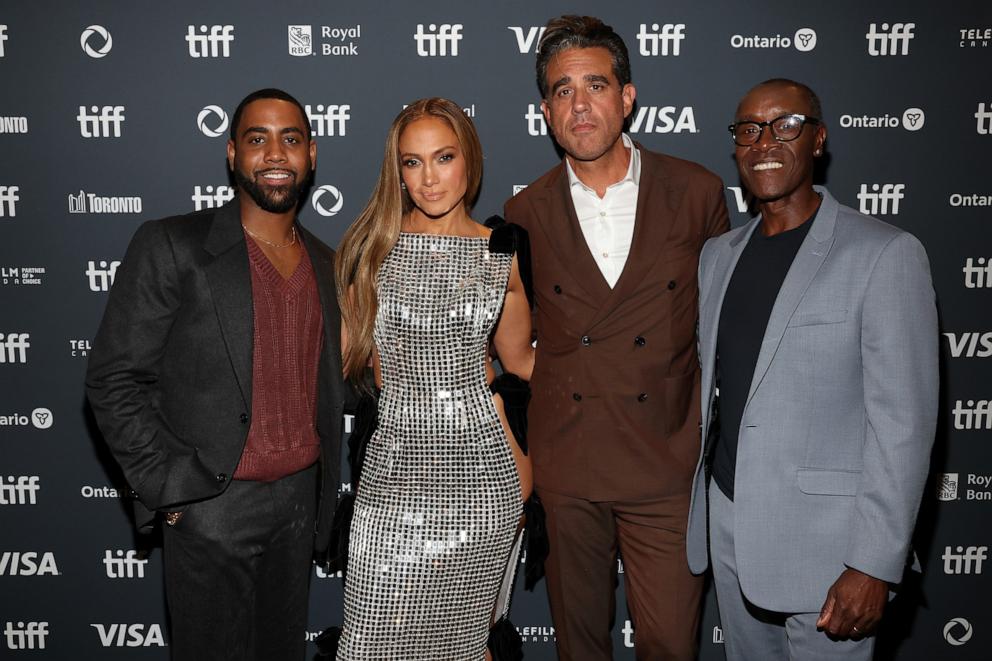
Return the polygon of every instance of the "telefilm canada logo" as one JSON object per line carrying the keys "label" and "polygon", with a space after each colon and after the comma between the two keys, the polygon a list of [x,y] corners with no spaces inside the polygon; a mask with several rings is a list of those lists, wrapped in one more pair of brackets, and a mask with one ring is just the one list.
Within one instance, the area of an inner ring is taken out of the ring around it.
{"label": "telefilm canada logo", "polygon": [[19,266],[15,267],[0,267],[0,284],[7,286],[34,286],[43,284],[43,278],[46,274],[46,267],[34,266]]}
{"label": "telefilm canada logo", "polygon": [[111,51],[113,44],[112,36],[106,28],[100,25],[90,25],[82,31],[80,38],[80,45],[84,53],[90,57],[96,59],[104,58]]}
{"label": "telefilm canada logo", "polygon": [[962,28],[958,30],[959,38],[959,47],[972,49],[977,48],[988,48],[992,40],[992,27],[973,27],[969,28]]}
{"label": "telefilm canada logo", "polygon": [[315,188],[311,196],[311,204],[313,209],[320,215],[326,217],[330,217],[335,215],[341,211],[344,203],[343,195],[338,188],[330,184],[326,184]]}
{"label": "telefilm canada logo", "polygon": [[900,128],[913,132],[918,131],[924,127],[926,119],[925,113],[921,108],[911,107],[899,114],[870,115],[866,114],[858,115],[844,114],[839,117],[838,123],[841,128],[850,129],[860,129],[864,128],[873,129],[881,129]]}
{"label": "telefilm canada logo", "polygon": [[287,26],[288,38],[288,53],[294,57],[318,56],[347,57],[359,55],[359,48],[362,35],[362,27],[360,23],[352,26],[339,26],[323,25],[319,26],[320,43],[315,43],[313,25],[291,25]]}
{"label": "telefilm canada logo", "polygon": [[142,200],[141,196],[109,196],[86,192],[81,189],[77,194],[69,193],[67,197],[68,203],[68,213],[73,214],[139,214],[143,212]]}
{"label": "telefilm canada logo", "polygon": [[772,35],[752,35],[734,34],[730,39],[730,46],[735,49],[787,49],[794,48],[801,52],[809,52],[815,49],[817,42],[817,32],[812,28],[804,27],[796,30],[791,36],[778,34]]}
{"label": "telefilm canada logo", "polygon": [[70,355],[72,357],[87,357],[91,348],[91,341],[88,339],[69,339]]}

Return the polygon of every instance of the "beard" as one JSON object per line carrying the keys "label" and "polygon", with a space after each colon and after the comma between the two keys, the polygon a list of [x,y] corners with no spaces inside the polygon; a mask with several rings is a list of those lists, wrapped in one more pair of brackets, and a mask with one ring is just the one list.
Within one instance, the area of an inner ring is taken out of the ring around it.
{"label": "beard", "polygon": [[251,177],[239,168],[234,168],[233,173],[235,181],[239,188],[246,192],[259,207],[265,211],[278,214],[286,213],[296,208],[304,191],[309,183],[309,174],[300,181],[295,176],[284,186],[263,188]]}

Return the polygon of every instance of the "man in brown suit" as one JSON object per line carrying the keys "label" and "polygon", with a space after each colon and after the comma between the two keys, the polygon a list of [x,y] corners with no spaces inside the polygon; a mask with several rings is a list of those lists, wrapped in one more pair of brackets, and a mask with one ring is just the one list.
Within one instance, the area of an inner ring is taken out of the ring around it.
{"label": "man in brown suit", "polygon": [[613,29],[592,17],[564,16],[550,21],[540,44],[536,69],[544,116],[566,159],[506,203],[505,217],[527,229],[531,240],[538,344],[529,412],[529,432],[536,485],[547,511],[551,553],[546,564],[549,596],[561,660],[611,660],[617,550],[622,554],[629,609],[635,626],[637,659],[694,659],[702,581],[689,572],[684,545],[691,482],[699,446],[699,369],[695,341],[698,254],[706,240],[729,229],[722,181],[699,165],[646,150],[621,132],[635,100],[626,46]]}

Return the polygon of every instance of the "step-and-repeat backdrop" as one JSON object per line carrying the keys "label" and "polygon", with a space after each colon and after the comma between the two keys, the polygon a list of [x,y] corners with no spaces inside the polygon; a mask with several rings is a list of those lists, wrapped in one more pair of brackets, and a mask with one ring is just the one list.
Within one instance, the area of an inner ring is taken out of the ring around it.
{"label": "step-and-repeat backdrop", "polygon": [[[942,416],[916,539],[925,572],[892,604],[880,641],[881,657],[907,660],[988,659],[992,629],[988,596],[992,463],[992,312],[992,164],[992,11],[988,2],[833,2],[537,2],[246,2],[58,2],[40,0],[0,6],[0,649],[4,658],[166,660],[169,645],[159,540],[132,534],[123,483],[87,410],[82,387],[87,354],[129,237],[142,220],[215,206],[233,195],[225,164],[225,143],[233,108],[246,93],[266,86],[285,88],[305,104],[320,152],[315,184],[301,212],[302,222],[333,246],[368,198],[378,170],[387,127],[406,102],[436,94],[454,99],[476,123],[487,155],[478,219],[500,211],[504,200],[553,165],[558,157],[540,113],[534,70],[535,50],[546,19],[561,13],[593,13],[615,27],[628,43],[638,97],[629,132],[647,147],[700,162],[723,177],[734,226],[749,219],[726,130],[740,96],[756,82],[779,75],[805,81],[821,95],[829,134],[827,162],[820,176],[840,201],[916,233],[929,251],[941,314]],[[530,659],[553,659],[555,635],[542,585],[536,593],[517,592],[512,613]],[[314,571],[310,637],[341,618],[342,578]],[[702,660],[722,659],[722,635],[711,590],[700,631]],[[633,659],[634,636],[620,582],[614,637],[617,659]]]}

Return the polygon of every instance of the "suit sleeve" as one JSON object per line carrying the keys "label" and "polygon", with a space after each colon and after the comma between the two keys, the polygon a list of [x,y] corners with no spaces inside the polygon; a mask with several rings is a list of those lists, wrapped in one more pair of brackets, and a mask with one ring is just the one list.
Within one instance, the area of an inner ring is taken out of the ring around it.
{"label": "suit sleeve", "polygon": [[131,241],[110,293],[106,309],[89,358],[86,379],[87,395],[100,430],[136,496],[151,511],[165,504],[156,502],[165,478],[165,464],[172,434],[157,411],[156,393],[161,363],[170,331],[180,305],[179,280],[169,239],[161,223],[153,221],[141,225]]}
{"label": "suit sleeve", "polygon": [[707,213],[704,228],[704,239],[709,239],[720,235],[730,230],[729,216],[722,181],[715,177],[715,183],[711,188],[709,195],[709,200],[707,206]]}
{"label": "suit sleeve", "polygon": [[910,550],[911,539],[926,478],[936,425],[939,381],[938,370],[938,321],[928,258],[919,240],[904,232],[885,245],[869,277],[862,313],[861,343],[864,395],[867,426],[863,457],[863,469],[845,565],[891,583],[900,583]]}

